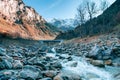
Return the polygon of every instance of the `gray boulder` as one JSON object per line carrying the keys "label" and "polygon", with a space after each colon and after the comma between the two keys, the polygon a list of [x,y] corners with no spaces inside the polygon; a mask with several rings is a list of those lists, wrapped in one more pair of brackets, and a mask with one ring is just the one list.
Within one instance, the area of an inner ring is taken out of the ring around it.
{"label": "gray boulder", "polygon": [[5,56],[6,54],[6,49],[0,48],[0,56]]}
{"label": "gray boulder", "polygon": [[3,70],[1,71],[0,72],[0,80],[6,80],[11,79],[12,80],[16,80],[18,71],[16,70]]}
{"label": "gray boulder", "polygon": [[33,66],[27,65],[22,69],[23,70],[19,72],[21,73],[19,73],[20,77],[24,79],[29,79],[27,78],[32,79],[34,79],[32,80],[39,78],[43,77],[42,76],[41,71],[40,69]]}
{"label": "gray boulder", "polygon": [[57,75],[57,72],[55,71],[44,71],[43,74],[44,76],[52,78]]}
{"label": "gray boulder", "polygon": [[105,66],[103,61],[101,60],[91,60],[91,64],[95,66],[102,67],[104,67]]}
{"label": "gray boulder", "polygon": [[0,64],[0,69],[12,69],[12,67],[13,67],[11,62],[5,59],[1,59]]}
{"label": "gray boulder", "polygon": [[55,76],[53,80],[82,80],[80,76],[76,74],[70,73],[66,73],[68,72],[64,73],[60,73],[56,76]]}
{"label": "gray boulder", "polygon": [[23,66],[22,62],[19,60],[15,60],[13,63],[13,68],[17,69],[21,69]]}

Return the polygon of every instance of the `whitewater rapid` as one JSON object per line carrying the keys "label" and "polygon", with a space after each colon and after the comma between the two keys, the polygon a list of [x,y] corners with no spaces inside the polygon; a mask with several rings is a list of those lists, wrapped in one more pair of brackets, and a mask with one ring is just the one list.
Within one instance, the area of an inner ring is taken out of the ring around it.
{"label": "whitewater rapid", "polygon": [[[116,80],[118,79],[114,79],[111,73],[108,72],[110,71],[106,71],[105,68],[99,68],[92,65],[86,61],[84,57],[80,57],[72,55],[72,57],[71,55],[72,59],[73,60],[69,61],[66,59],[59,59],[57,55],[56,57],[57,54],[55,50],[53,48],[52,50],[56,53],[47,53],[46,57],[47,56],[52,57],[56,59],[61,62],[62,66],[63,67],[61,71],[62,71],[62,73],[68,74],[66,73],[71,73],[75,75],[75,74],[80,76],[82,79],[83,80]],[[67,57],[70,55],[66,54],[59,54],[63,57]]]}

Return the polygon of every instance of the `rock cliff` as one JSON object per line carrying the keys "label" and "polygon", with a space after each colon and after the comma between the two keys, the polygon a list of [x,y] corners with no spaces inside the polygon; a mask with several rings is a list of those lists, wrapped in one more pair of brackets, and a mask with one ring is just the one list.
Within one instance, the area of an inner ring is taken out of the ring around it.
{"label": "rock cliff", "polygon": [[49,27],[44,24],[47,23],[44,18],[37,13],[34,9],[28,6],[26,6],[22,0],[0,0],[0,34],[6,36],[8,36],[14,38],[18,38],[31,39],[38,40],[49,39],[53,39],[55,35],[54,34]]}

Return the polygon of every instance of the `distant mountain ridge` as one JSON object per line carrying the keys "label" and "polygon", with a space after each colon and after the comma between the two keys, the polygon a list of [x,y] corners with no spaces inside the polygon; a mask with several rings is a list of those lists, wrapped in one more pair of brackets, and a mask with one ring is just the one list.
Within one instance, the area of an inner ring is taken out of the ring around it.
{"label": "distant mountain ridge", "polygon": [[103,14],[101,14],[101,15],[97,17],[92,19],[92,20],[87,21],[86,23],[76,27],[74,30],[63,33],[62,33],[55,38],[58,39],[70,39],[78,37],[84,38],[83,37],[98,35],[100,34],[111,33],[113,31],[116,26],[120,24],[120,0],[116,0],[108,9],[103,12]]}
{"label": "distant mountain ridge", "polygon": [[26,6],[22,0],[0,0],[0,34],[5,36],[9,36],[14,38],[18,38],[19,36],[19,38],[32,39],[37,40],[50,39],[54,39],[55,35],[53,31],[52,33],[52,31],[48,26],[47,27],[45,23],[47,23],[44,18],[37,13],[34,9],[28,6]]}
{"label": "distant mountain ridge", "polygon": [[77,25],[77,22],[76,24],[74,19],[54,19],[49,22],[50,23],[58,28],[63,31],[73,30]]}

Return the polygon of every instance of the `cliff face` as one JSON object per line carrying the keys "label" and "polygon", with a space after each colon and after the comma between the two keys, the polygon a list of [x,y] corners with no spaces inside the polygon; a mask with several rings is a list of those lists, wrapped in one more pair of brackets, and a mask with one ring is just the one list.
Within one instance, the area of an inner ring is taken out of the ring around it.
{"label": "cliff face", "polygon": [[46,22],[42,16],[41,16],[32,8],[25,5],[22,0],[0,0],[0,34],[1,34],[5,36],[9,36],[15,38],[19,37],[20,38],[31,39],[38,40],[49,39],[53,39],[55,35],[54,34],[50,29],[50,28],[45,25]]}

